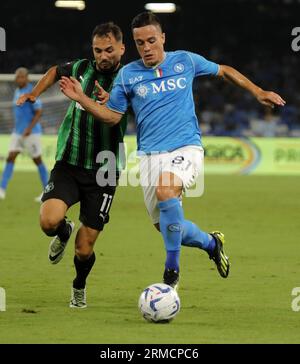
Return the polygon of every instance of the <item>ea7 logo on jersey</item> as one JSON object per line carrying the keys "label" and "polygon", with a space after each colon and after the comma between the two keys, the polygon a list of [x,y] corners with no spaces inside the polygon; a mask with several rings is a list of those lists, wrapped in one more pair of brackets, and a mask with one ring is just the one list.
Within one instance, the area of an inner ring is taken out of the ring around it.
{"label": "ea7 logo on jersey", "polygon": [[175,90],[177,88],[181,89],[185,89],[187,85],[186,82],[186,78],[182,77],[183,78],[173,79],[163,80],[158,84],[157,84],[153,82],[151,83],[153,90],[153,94],[157,94],[157,93]]}
{"label": "ea7 logo on jersey", "polygon": [[143,75],[132,78],[129,79],[129,83],[132,84],[139,82],[143,80],[143,76],[141,76]]}

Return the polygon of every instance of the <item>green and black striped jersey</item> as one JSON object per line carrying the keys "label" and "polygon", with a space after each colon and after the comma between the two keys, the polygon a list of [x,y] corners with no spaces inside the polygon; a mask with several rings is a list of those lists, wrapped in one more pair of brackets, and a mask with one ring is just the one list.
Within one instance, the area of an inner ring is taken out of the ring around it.
{"label": "green and black striped jersey", "polygon": [[[63,161],[76,166],[91,170],[95,170],[103,165],[96,163],[97,154],[102,151],[109,151],[115,153],[117,164],[117,169],[121,170],[124,166],[123,148],[120,148],[127,126],[127,116],[125,113],[120,123],[112,127],[108,126],[96,119],[82,108],[80,104],[72,101],[67,111],[58,133],[56,160]],[[110,91],[114,80],[118,72],[106,73],[101,72],[96,69],[95,61],[83,59],[61,65],[57,67],[57,76],[58,80],[62,76],[72,76],[80,81],[85,94],[96,101],[97,97],[93,94],[96,90],[94,81],[98,80],[99,84],[108,92]]]}

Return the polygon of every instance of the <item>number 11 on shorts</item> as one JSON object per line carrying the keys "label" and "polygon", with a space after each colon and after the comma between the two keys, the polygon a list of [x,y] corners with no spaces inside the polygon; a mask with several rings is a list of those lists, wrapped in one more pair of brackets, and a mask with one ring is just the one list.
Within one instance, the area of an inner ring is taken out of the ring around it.
{"label": "number 11 on shorts", "polygon": [[107,214],[109,210],[112,200],[112,197],[114,196],[104,193],[103,194],[103,201],[100,209],[100,213],[102,213]]}

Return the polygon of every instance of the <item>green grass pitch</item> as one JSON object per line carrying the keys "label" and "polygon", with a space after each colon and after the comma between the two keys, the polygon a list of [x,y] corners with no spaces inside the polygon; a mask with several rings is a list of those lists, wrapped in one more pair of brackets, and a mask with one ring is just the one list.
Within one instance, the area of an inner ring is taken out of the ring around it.
{"label": "green grass pitch", "polygon": [[[68,307],[71,283],[74,275],[73,261],[74,235],[70,241],[64,259],[56,266],[50,265],[47,260],[49,239],[40,232],[38,219],[39,207],[32,199],[40,193],[37,173],[16,173],[9,187],[6,201],[0,201],[0,286],[5,288],[7,297],[7,312],[0,312],[0,343],[300,343],[299,319],[300,313],[291,310],[292,288],[300,286],[299,177],[209,176],[205,177],[205,192],[203,197],[184,199],[185,215],[207,231],[219,229],[226,234],[226,251],[231,261],[231,275],[226,281],[220,277],[204,251],[183,247],[181,257],[181,280],[180,285],[181,311],[172,323],[165,325],[147,323],[140,316],[137,306],[138,296],[147,285],[161,281],[165,253],[162,240],[152,226],[144,207],[141,188],[119,187],[111,212],[111,221],[99,238],[96,245],[97,260],[88,280],[87,290],[88,308],[84,310],[73,310]],[[71,208],[68,216],[75,221],[78,229],[78,206]]]}

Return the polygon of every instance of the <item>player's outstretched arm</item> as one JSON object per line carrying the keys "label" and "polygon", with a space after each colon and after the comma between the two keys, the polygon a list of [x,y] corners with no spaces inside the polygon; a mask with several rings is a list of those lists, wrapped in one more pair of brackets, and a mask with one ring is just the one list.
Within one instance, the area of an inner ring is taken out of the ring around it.
{"label": "player's outstretched arm", "polygon": [[232,67],[224,65],[220,65],[220,70],[219,68],[218,76],[243,88],[252,93],[255,98],[262,104],[267,106],[274,107],[275,105],[280,106],[284,106],[286,102],[281,97],[281,96],[271,91],[266,91],[257,86],[242,74]]}
{"label": "player's outstretched arm", "polygon": [[37,109],[39,110],[36,110],[32,120],[28,127],[24,130],[23,135],[25,137],[30,135],[32,130],[34,127],[38,122],[42,114],[42,109]]}
{"label": "player's outstretched arm", "polygon": [[17,105],[21,105],[25,103],[27,101],[31,102],[35,102],[36,100],[40,95],[57,81],[57,74],[56,72],[57,66],[53,66],[48,70],[35,86],[32,90],[32,92],[31,93],[27,93],[20,96],[16,103]]}
{"label": "player's outstretched arm", "polygon": [[61,90],[67,97],[81,104],[81,105],[86,111],[94,116],[94,118],[101,120],[103,122],[112,126],[120,122],[122,115],[121,113],[115,112],[109,109],[104,105],[100,105],[90,98],[84,94],[81,85],[79,81],[72,77],[68,78],[63,76],[59,82]]}

